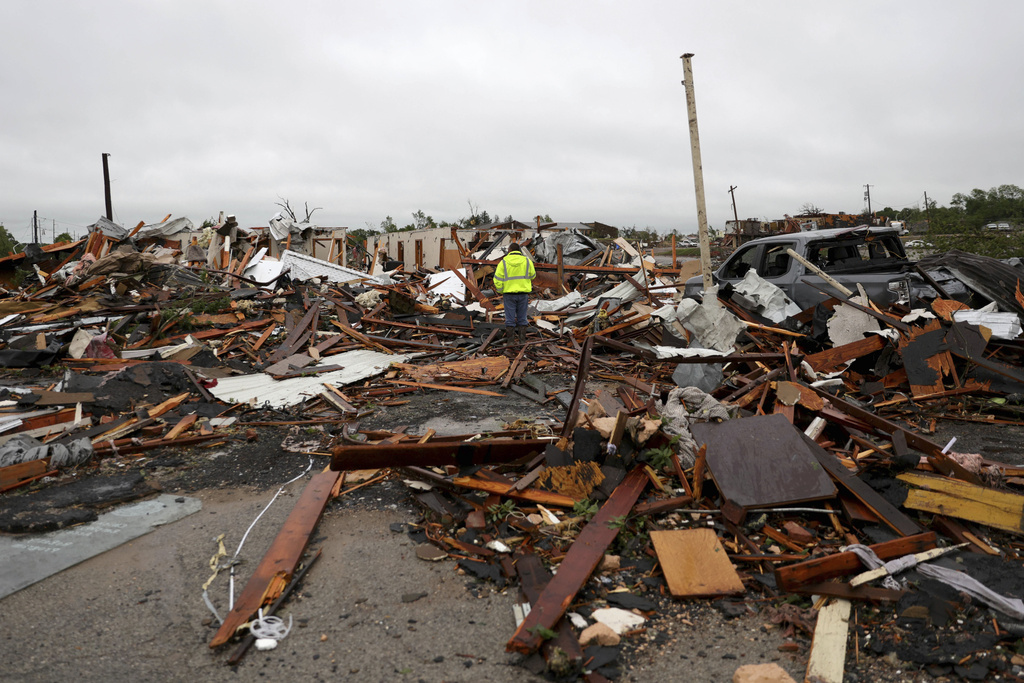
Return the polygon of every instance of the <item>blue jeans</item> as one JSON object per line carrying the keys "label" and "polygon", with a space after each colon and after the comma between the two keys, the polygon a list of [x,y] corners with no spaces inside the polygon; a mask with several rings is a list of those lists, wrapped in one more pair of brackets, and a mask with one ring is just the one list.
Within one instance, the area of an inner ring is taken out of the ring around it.
{"label": "blue jeans", "polygon": [[503,294],[505,321],[505,327],[512,328],[518,326],[525,326],[528,324],[527,313],[529,294],[524,292],[518,293],[509,293]]}

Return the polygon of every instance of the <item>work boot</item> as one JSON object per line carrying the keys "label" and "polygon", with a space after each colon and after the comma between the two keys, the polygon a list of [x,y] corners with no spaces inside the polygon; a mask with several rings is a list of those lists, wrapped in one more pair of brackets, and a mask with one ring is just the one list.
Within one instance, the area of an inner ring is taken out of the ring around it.
{"label": "work boot", "polygon": [[513,345],[516,340],[516,327],[504,327],[504,340],[506,345]]}
{"label": "work boot", "polygon": [[526,343],[527,326],[520,326],[516,328],[518,336],[518,342],[522,345]]}

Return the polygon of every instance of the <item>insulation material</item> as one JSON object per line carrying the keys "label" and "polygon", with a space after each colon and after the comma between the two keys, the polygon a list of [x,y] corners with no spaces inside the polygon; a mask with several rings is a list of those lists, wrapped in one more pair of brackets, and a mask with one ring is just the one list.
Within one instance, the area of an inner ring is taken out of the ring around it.
{"label": "insulation material", "polygon": [[750,269],[739,283],[735,285],[734,290],[753,303],[755,312],[775,323],[779,323],[788,318],[801,312],[800,307],[790,300],[780,288],[760,277],[754,269]]}

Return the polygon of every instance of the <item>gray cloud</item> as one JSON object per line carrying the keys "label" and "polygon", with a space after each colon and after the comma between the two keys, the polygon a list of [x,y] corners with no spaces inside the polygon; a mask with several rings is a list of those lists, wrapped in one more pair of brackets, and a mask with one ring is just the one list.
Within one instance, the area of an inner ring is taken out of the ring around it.
{"label": "gray cloud", "polygon": [[321,207],[321,224],[363,227],[391,215],[402,225],[417,208],[448,221],[468,214],[467,198],[493,214],[580,220],[691,231],[696,222],[680,53],[692,51],[709,220],[719,226],[732,215],[727,188],[735,184],[740,216],[779,217],[810,201],[830,211],[860,211],[864,184],[871,183],[874,208],[920,203],[924,191],[943,204],[956,192],[1005,183],[1021,184],[1016,156],[1024,146],[1017,115],[1024,107],[1016,36],[1024,11],[1016,2],[971,7],[951,2],[824,4],[634,2],[419,3],[113,2],[91,3],[6,3],[0,10],[0,89],[3,93],[0,220],[23,238],[34,209],[63,226],[86,225],[103,212],[100,152],[110,152],[116,217],[128,226],[172,213],[200,221],[222,209],[237,214],[243,225],[265,225],[279,196]]}

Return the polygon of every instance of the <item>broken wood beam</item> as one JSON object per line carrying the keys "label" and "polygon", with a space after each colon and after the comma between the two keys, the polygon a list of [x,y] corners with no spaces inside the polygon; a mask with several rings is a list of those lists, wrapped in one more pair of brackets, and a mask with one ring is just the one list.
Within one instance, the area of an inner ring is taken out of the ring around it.
{"label": "broken wood beam", "polygon": [[[777,568],[774,571],[778,587],[783,590],[793,592],[806,585],[823,582],[851,574],[865,568],[856,554],[848,551],[808,560],[795,564]],[[937,535],[933,532],[926,532],[914,536],[910,536],[869,546],[880,559],[884,561],[936,547]]]}
{"label": "broken wood beam", "polygon": [[234,606],[208,645],[212,648],[225,644],[235,634],[236,630],[247,622],[264,603],[265,594],[273,581],[283,579],[286,583],[293,577],[311,535],[320,519],[340,474],[336,471],[326,471],[315,474],[304,489],[299,499],[264,556],[235,602]]}
{"label": "broken wood beam", "polygon": [[542,642],[541,629],[552,629],[564,615],[576,595],[596,568],[608,547],[618,534],[619,528],[613,522],[629,513],[648,481],[643,467],[636,467],[628,473],[599,511],[582,530],[562,561],[556,574],[533,605],[530,613],[519,626],[506,646],[506,650],[529,654],[538,649]]}
{"label": "broken wood beam", "polygon": [[436,441],[420,444],[340,445],[332,449],[331,470],[370,469],[417,466],[423,467],[453,465],[460,467],[511,462],[528,458],[542,452],[549,441],[538,439],[491,439],[468,442],[446,442]]}

